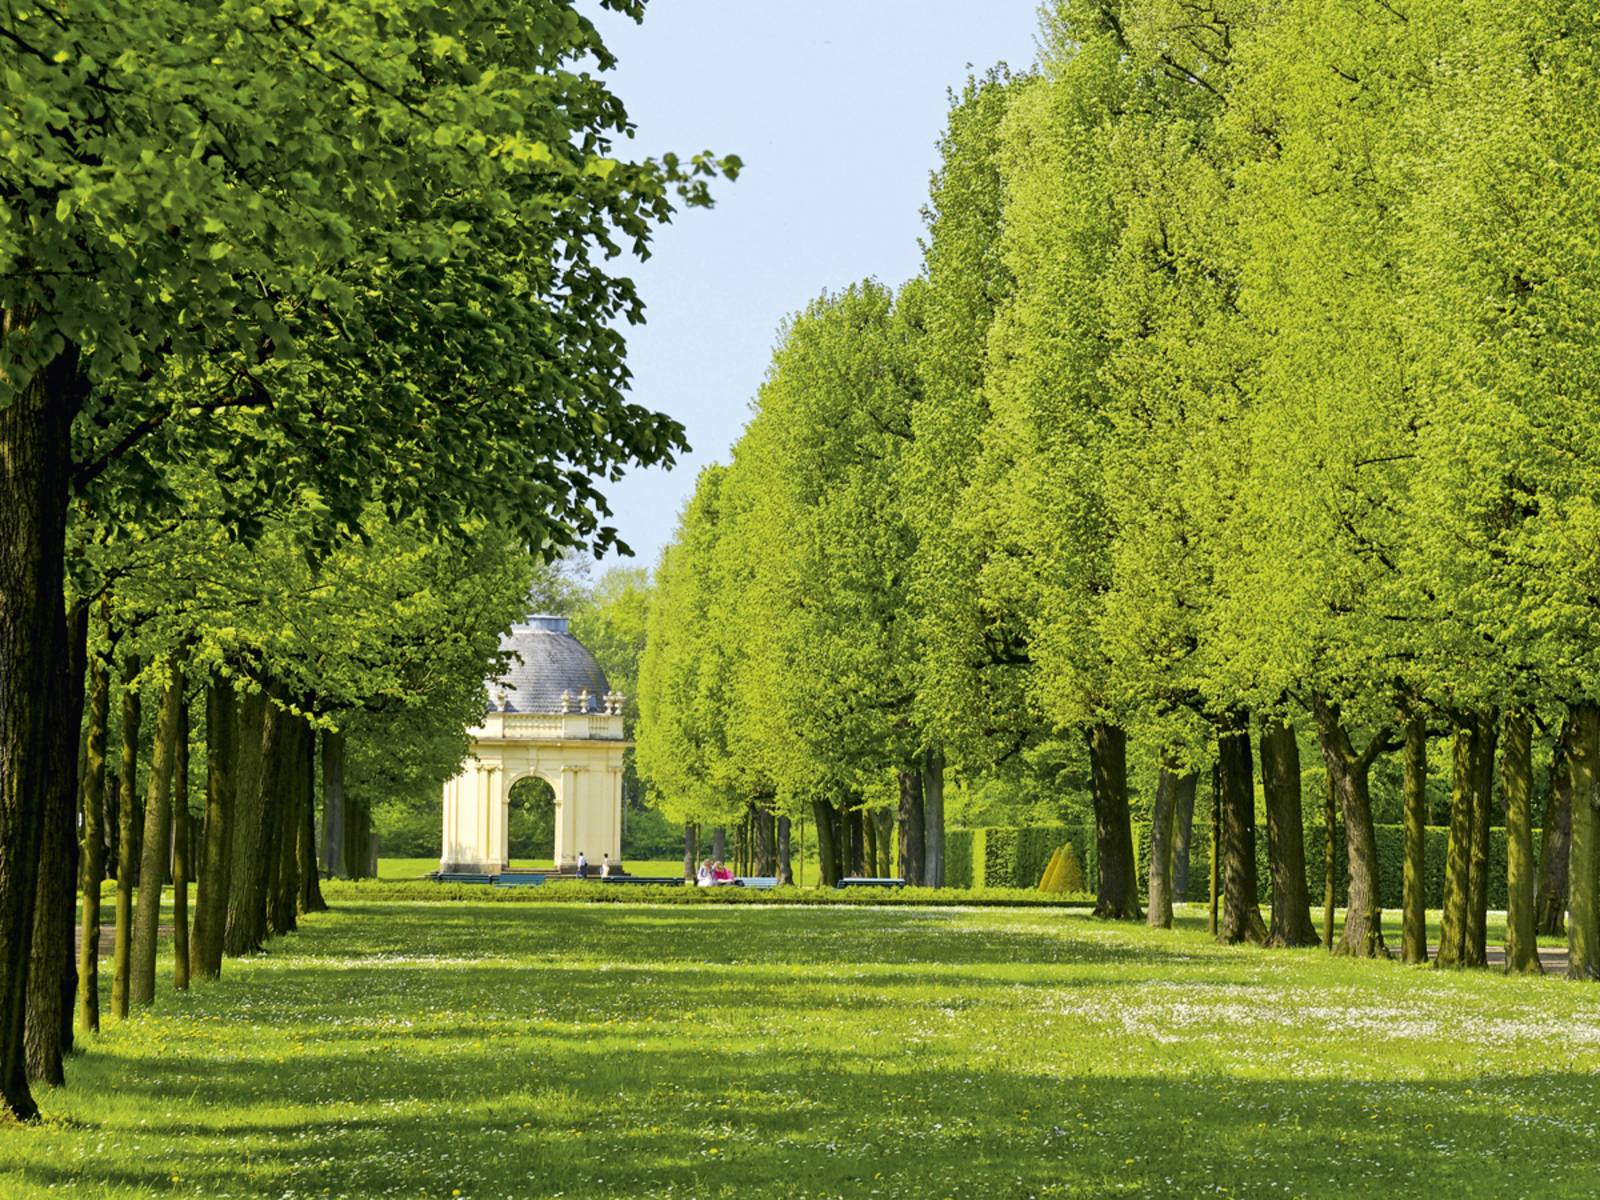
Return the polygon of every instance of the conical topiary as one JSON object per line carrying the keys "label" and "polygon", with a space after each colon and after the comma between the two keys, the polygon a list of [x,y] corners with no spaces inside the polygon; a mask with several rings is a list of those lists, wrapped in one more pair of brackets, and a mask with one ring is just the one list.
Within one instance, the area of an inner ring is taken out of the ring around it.
{"label": "conical topiary", "polygon": [[1062,856],[1061,848],[1058,847],[1052,855],[1041,877],[1038,887],[1040,891],[1049,892],[1054,889],[1055,881],[1060,869]]}

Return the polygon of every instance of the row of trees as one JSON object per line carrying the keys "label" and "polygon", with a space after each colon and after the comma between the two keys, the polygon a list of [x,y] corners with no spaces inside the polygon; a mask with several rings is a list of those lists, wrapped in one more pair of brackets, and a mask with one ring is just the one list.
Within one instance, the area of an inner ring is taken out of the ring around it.
{"label": "row of trees", "polygon": [[[170,822],[187,820],[189,725],[203,732],[206,807],[197,862],[180,853],[172,873],[199,876],[199,907],[185,960],[201,975],[218,970],[218,948],[241,953],[316,903],[309,823],[313,727],[322,730],[326,794],[338,793],[340,738],[404,721],[458,747],[495,634],[526,592],[531,562],[580,543],[598,551],[616,542],[599,487],[629,462],[666,463],[683,443],[678,424],[627,401],[623,326],[643,316],[633,284],[606,264],[625,245],[640,253],[677,203],[706,204],[711,177],[737,172],[737,160],[629,161],[613,151],[632,126],[602,75],[614,62],[592,24],[567,1],[359,6],[324,0],[195,6],[170,0],[23,0],[0,16],[0,479],[0,1106],[17,1119],[36,1115],[31,1079],[59,1082],[68,1028],[75,824],[103,824],[111,747],[117,747],[118,894],[115,1008],[148,999]],[[102,837],[86,836],[85,904],[97,904]],[[132,819],[140,775],[147,780],[136,898]],[[361,845],[359,813],[329,845]],[[604,6],[640,19],[643,0],[604,0]],[[86,1021],[98,994],[84,987]]]}
{"label": "row of trees", "polygon": [[[1097,912],[1129,919],[1142,914],[1127,800],[1129,739],[1156,760],[1149,920],[1169,923],[1173,796],[1195,771],[1215,777],[1224,939],[1310,943],[1303,856],[1299,726],[1312,729],[1346,835],[1349,902],[1338,951],[1384,954],[1369,778],[1379,757],[1403,753],[1406,842],[1402,956],[1426,958],[1421,875],[1428,739],[1450,739],[1453,779],[1441,964],[1483,963],[1491,797],[1498,772],[1509,837],[1509,966],[1536,970],[1533,749],[1540,739],[1558,756],[1544,843],[1551,883],[1570,867],[1571,972],[1600,978],[1597,815],[1600,453],[1585,391],[1596,369],[1596,238],[1582,206],[1600,183],[1600,151],[1584,133],[1599,95],[1591,13],[1559,0],[1523,7],[1286,0],[1065,0],[1047,7],[1036,73],[991,72],[955,98],[931,195],[924,272],[895,293],[871,281],[819,299],[788,325],[731,464],[706,471],[660,568],[641,683],[640,771],[682,813],[715,820],[750,803],[779,810],[884,812],[898,798],[903,872],[937,884],[942,778],[974,780],[1075,741],[1086,750],[1098,841]],[[1273,879],[1270,922],[1255,901],[1256,742]]]}

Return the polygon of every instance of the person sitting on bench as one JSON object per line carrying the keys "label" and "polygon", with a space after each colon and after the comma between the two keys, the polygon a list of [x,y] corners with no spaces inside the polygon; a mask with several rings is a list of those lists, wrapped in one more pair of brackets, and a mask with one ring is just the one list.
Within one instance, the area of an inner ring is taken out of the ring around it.
{"label": "person sitting on bench", "polygon": [[712,874],[713,883],[719,886],[732,884],[735,878],[731,870],[727,868],[721,860],[714,862]]}
{"label": "person sitting on bench", "polygon": [[715,882],[710,858],[701,860],[696,877],[696,887],[708,887],[713,886]]}

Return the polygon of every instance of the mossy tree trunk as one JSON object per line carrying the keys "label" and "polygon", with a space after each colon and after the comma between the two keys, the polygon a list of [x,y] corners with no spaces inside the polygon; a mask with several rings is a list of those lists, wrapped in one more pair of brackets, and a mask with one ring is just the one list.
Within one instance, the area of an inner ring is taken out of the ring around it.
{"label": "mossy tree trunk", "polygon": [[1513,710],[1506,713],[1501,751],[1502,786],[1506,804],[1507,868],[1507,925],[1505,952],[1507,972],[1541,972],[1542,968],[1537,949],[1535,926],[1535,887],[1532,833],[1532,721],[1526,710]]}
{"label": "mossy tree trunk", "polygon": [[1569,892],[1568,917],[1569,979],[1600,981],[1600,845],[1600,796],[1597,792],[1597,773],[1600,769],[1600,704],[1586,700],[1571,706],[1572,735],[1568,747],[1568,763],[1571,780],[1571,824],[1568,874]]}
{"label": "mossy tree trunk", "polygon": [[924,818],[925,828],[923,882],[928,887],[943,887],[945,880],[945,762],[942,750],[932,748],[924,755],[923,774]]}
{"label": "mossy tree trunk", "polygon": [[1472,785],[1472,827],[1466,936],[1469,947],[1469,966],[1487,965],[1487,908],[1490,836],[1495,754],[1498,732],[1498,715],[1490,712],[1476,715],[1475,722],[1477,735],[1473,742]]}
{"label": "mossy tree trunk", "polygon": [[1194,811],[1197,791],[1197,775],[1192,771],[1175,778],[1175,827],[1173,861],[1173,892],[1175,900],[1180,901],[1187,897],[1190,871]]}
{"label": "mossy tree trunk", "polygon": [[698,868],[698,825],[692,822],[686,822],[684,828],[684,853],[683,862],[684,880],[692,882],[696,880]]}
{"label": "mossy tree trunk", "polygon": [[194,978],[215,979],[220,973],[231,882],[231,857],[235,806],[234,789],[238,727],[234,691],[228,681],[214,674],[207,686],[207,762],[206,805],[201,844],[196,907],[190,951],[190,972]]}
{"label": "mossy tree trunk", "polygon": [[1175,838],[1177,777],[1169,765],[1164,764],[1160,770],[1152,809],[1147,916],[1147,924],[1154,928],[1171,929],[1173,917],[1173,890],[1172,885],[1173,845]]}
{"label": "mossy tree trunk", "polygon": [[142,710],[140,697],[134,686],[141,666],[136,655],[130,655],[124,660],[121,711],[117,865],[115,904],[111,1013],[114,1019],[125,1019],[128,1014],[128,977],[132,928],[133,888],[136,868],[134,854],[138,747]]}
{"label": "mossy tree trunk", "polygon": [[1262,721],[1260,753],[1268,837],[1268,862],[1272,876],[1271,915],[1267,944],[1282,947],[1312,946],[1318,942],[1311,920],[1305,858],[1300,756],[1294,727],[1284,721],[1270,718]]}
{"label": "mossy tree trunk", "polygon": [[224,953],[230,957],[259,952],[266,941],[266,889],[270,870],[268,824],[273,814],[269,805],[267,767],[278,755],[280,712],[260,691],[243,694],[235,707],[237,721],[233,835],[229,858],[228,910],[223,939]]}
{"label": "mossy tree trunk", "polygon": [[893,859],[896,813],[890,806],[881,806],[872,812],[871,817],[877,829],[878,859],[874,867],[874,874],[881,879],[894,876]]}
{"label": "mossy tree trunk", "polygon": [[179,714],[184,701],[185,685],[181,666],[174,664],[159,710],[148,785],[137,903],[134,924],[128,998],[134,1006],[149,1007],[154,1001],[156,956],[161,903],[170,857],[172,791],[180,726]]}
{"label": "mossy tree trunk", "polygon": [[1440,943],[1435,963],[1439,968],[1470,965],[1470,949],[1467,936],[1474,793],[1473,775],[1475,726],[1471,721],[1457,716],[1452,743],[1452,794],[1443,888]]}
{"label": "mossy tree trunk", "polygon": [[1427,732],[1423,714],[1413,711],[1408,717],[1404,728],[1403,789],[1404,852],[1402,904],[1402,961],[1414,965],[1427,963],[1425,873],[1425,832],[1427,820],[1426,784],[1427,774]]}
{"label": "mossy tree trunk", "polygon": [[1571,776],[1566,755],[1571,721],[1564,721],[1553,747],[1549,789],[1541,825],[1540,867],[1537,889],[1536,925],[1538,934],[1565,937],[1568,893],[1568,861],[1571,827]]}
{"label": "mossy tree trunk", "polygon": [[794,882],[791,845],[791,819],[786,815],[778,817],[776,823],[777,854],[776,861],[776,871],[778,886],[792,886]]}
{"label": "mossy tree trunk", "polygon": [[1342,812],[1346,834],[1348,887],[1345,925],[1334,953],[1362,957],[1382,957],[1388,953],[1383,937],[1376,846],[1369,787],[1370,769],[1377,756],[1390,747],[1388,730],[1377,732],[1364,750],[1357,752],[1336,704],[1317,694],[1313,699],[1313,710],[1317,721],[1319,741]]}
{"label": "mossy tree trunk", "polygon": [[1333,772],[1330,767],[1326,773],[1324,796],[1324,901],[1322,946],[1331,953],[1334,945],[1337,875],[1336,851],[1337,845],[1336,835],[1338,818],[1337,793]]}
{"label": "mossy tree trunk", "polygon": [[1119,726],[1099,722],[1089,730],[1092,795],[1095,815],[1097,850],[1097,896],[1094,914],[1099,917],[1136,921],[1142,918],[1138,902],[1138,876],[1132,841],[1131,820],[1127,792],[1126,733]]}
{"label": "mossy tree trunk", "polygon": [[834,831],[835,817],[831,803],[820,797],[814,797],[812,801],[813,812],[816,828],[817,854],[822,887],[834,887],[838,882],[840,877]]}
{"label": "mossy tree trunk", "polygon": [[925,826],[925,815],[922,772],[918,765],[899,770],[899,817],[900,873],[909,886],[922,886],[924,881],[923,873],[926,861]]}
{"label": "mossy tree trunk", "polygon": [[1222,912],[1217,937],[1224,942],[1265,944],[1268,931],[1259,910],[1255,844],[1254,795],[1254,769],[1247,716],[1236,713],[1218,733],[1218,756],[1221,797]]}
{"label": "mossy tree trunk", "polygon": [[98,653],[90,663],[82,809],[83,817],[80,875],[82,914],[78,967],[78,1028],[84,1032],[98,1032],[100,1025],[98,960],[100,944],[101,892],[106,863],[105,820],[106,759],[110,695],[110,675],[107,663]]}
{"label": "mossy tree trunk", "polygon": [[178,736],[173,789],[173,829],[172,852],[174,989],[180,991],[188,991],[190,980],[188,885],[191,877],[189,788],[190,728],[188,702],[186,698],[180,707]]}

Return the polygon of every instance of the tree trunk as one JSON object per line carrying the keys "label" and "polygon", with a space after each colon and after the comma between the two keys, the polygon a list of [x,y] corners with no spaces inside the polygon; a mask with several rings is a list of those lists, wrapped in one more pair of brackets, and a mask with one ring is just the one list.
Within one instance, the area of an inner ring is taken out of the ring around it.
{"label": "tree trunk", "polygon": [[1267,824],[1269,867],[1272,875],[1271,916],[1267,945],[1283,947],[1303,947],[1316,945],[1318,940],[1311,918],[1305,859],[1300,755],[1294,726],[1282,720],[1268,719],[1262,722],[1260,753]]}
{"label": "tree trunk", "polygon": [[894,868],[893,859],[896,815],[894,810],[886,805],[873,811],[871,817],[877,831],[878,858],[873,871],[875,876],[881,878],[889,878],[894,876]]}
{"label": "tree trunk", "polygon": [[268,765],[277,757],[280,738],[279,710],[260,692],[244,694],[236,705],[237,725],[233,836],[229,859],[231,876],[223,947],[228,957],[259,952],[266,939],[266,888],[270,869],[268,823],[274,814],[269,803]]}
{"label": "tree trunk", "polygon": [[1382,914],[1378,884],[1376,844],[1370,804],[1369,777],[1372,763],[1385,744],[1387,731],[1375,735],[1365,751],[1357,753],[1336,707],[1319,695],[1312,698],[1321,748],[1341,804],[1346,832],[1348,884],[1346,919],[1335,953],[1360,957],[1382,957],[1387,955],[1381,924]]}
{"label": "tree trunk", "polygon": [[1138,876],[1132,841],[1131,820],[1127,796],[1126,735],[1120,727],[1102,723],[1093,726],[1089,733],[1093,801],[1096,824],[1097,858],[1097,901],[1094,914],[1103,918],[1134,920],[1143,918],[1138,903]]}
{"label": "tree trunk", "polygon": [[1514,710],[1507,713],[1501,752],[1502,785],[1506,803],[1507,865],[1507,912],[1505,954],[1507,972],[1542,972],[1535,935],[1535,887],[1532,836],[1532,723],[1527,711]]}
{"label": "tree trunk", "polygon": [[1571,781],[1571,822],[1568,869],[1569,899],[1568,913],[1569,979],[1600,981],[1600,896],[1600,815],[1597,772],[1600,767],[1600,706],[1589,700],[1570,707],[1571,737],[1568,746],[1568,762]]}
{"label": "tree trunk", "polygon": [[1473,777],[1475,726],[1468,718],[1457,717],[1452,744],[1452,785],[1451,812],[1443,887],[1440,945],[1435,960],[1437,967],[1468,966],[1470,955],[1467,937],[1470,869],[1474,798]]}
{"label": "tree trunk", "polygon": [[1428,960],[1426,935],[1425,856],[1427,752],[1426,724],[1421,712],[1412,712],[1406,723],[1404,733],[1403,788],[1404,862],[1402,906],[1402,961],[1411,965],[1425,964]]}
{"label": "tree trunk", "polygon": [[1183,901],[1187,899],[1189,885],[1193,821],[1197,787],[1197,774],[1189,772],[1175,779],[1175,829],[1173,859],[1173,896],[1175,901]]}
{"label": "tree trunk", "polygon": [[1453,784],[1450,834],[1447,855],[1440,946],[1436,966],[1480,967],[1486,965],[1487,862],[1490,800],[1496,735],[1494,715],[1471,713],[1458,715],[1453,754]]}
{"label": "tree trunk", "polygon": [[1209,834],[1209,857],[1208,868],[1209,908],[1208,931],[1212,937],[1217,936],[1219,928],[1220,868],[1221,855],[1220,834],[1222,822],[1221,807],[1221,762],[1213,762],[1211,794],[1211,818]]}
{"label": "tree trunk", "polygon": [[1553,749],[1549,792],[1543,815],[1536,918],[1538,934],[1565,937],[1568,882],[1568,859],[1571,824],[1571,778],[1567,758],[1567,747],[1571,723],[1564,721]]}
{"label": "tree trunk", "polygon": [[368,800],[363,793],[344,790],[344,854],[347,877],[351,879],[362,879],[370,877],[373,871],[371,844],[371,812]]}
{"label": "tree trunk", "polygon": [[872,811],[865,811],[862,815],[865,873],[872,876],[878,876],[879,849],[878,844],[878,826]]}
{"label": "tree trunk", "polygon": [[345,736],[342,731],[324,730],[321,735],[321,760],[323,787],[323,844],[322,865],[331,877],[344,877],[348,874],[344,859],[344,782]]}
{"label": "tree trunk", "polygon": [[698,868],[698,826],[692,822],[685,822],[684,829],[684,855],[683,860],[684,880],[691,882],[696,881]]}
{"label": "tree trunk", "polygon": [[1472,843],[1469,876],[1469,901],[1467,913],[1467,940],[1470,945],[1470,966],[1487,966],[1487,899],[1492,793],[1498,726],[1497,715],[1491,712],[1477,716],[1478,736],[1474,744]]}
{"label": "tree trunk", "polygon": [[181,665],[174,662],[159,712],[148,786],[138,894],[133,933],[129,994],[132,1005],[147,1008],[153,1003],[160,906],[170,856],[172,786],[175,770],[180,724],[179,716],[184,698],[185,684]]}
{"label": "tree trunk", "polygon": [[238,724],[233,688],[224,678],[213,674],[207,689],[207,789],[193,934],[190,949],[191,976],[202,979],[216,979],[220,974],[231,879],[230,865],[235,807],[234,794]]}
{"label": "tree trunk", "polygon": [[925,825],[925,807],[920,768],[899,770],[899,814],[900,874],[909,886],[924,886],[923,872],[926,861]]}
{"label": "tree trunk", "polygon": [[188,887],[191,875],[191,849],[189,789],[190,728],[188,702],[186,697],[180,707],[173,793],[173,828],[172,851],[174,989],[180,991],[188,991],[190,980],[189,958]]}
{"label": "tree trunk", "polygon": [[110,680],[107,662],[97,654],[91,664],[86,738],[81,865],[82,918],[78,962],[79,1028],[84,1032],[98,1032],[100,1025],[98,982],[102,883],[105,876],[105,799]]}
{"label": "tree trunk", "polygon": [[726,831],[724,826],[719,825],[713,828],[712,835],[712,857],[714,861],[725,861],[726,855]]}
{"label": "tree trunk", "polygon": [[301,783],[302,804],[300,810],[298,848],[298,867],[299,885],[296,910],[301,914],[327,911],[328,907],[320,890],[319,858],[317,854],[315,812],[318,737],[315,729],[307,721],[302,738]]}
{"label": "tree trunk", "polygon": [[73,958],[78,749],[77,731],[81,721],[87,636],[87,604],[75,603],[55,668],[59,675],[58,684],[43,700],[60,706],[51,723],[70,724],[73,738],[53,737],[46,748],[48,773],[43,796],[43,814],[25,1016],[25,1057],[29,1080],[59,1087],[64,1082],[63,1057],[71,1051],[71,1018],[76,977]]}
{"label": "tree trunk", "polygon": [[1268,931],[1259,911],[1255,843],[1254,800],[1254,765],[1250,747],[1247,715],[1235,714],[1219,734],[1218,749],[1221,788],[1223,904],[1218,939],[1231,944],[1242,943],[1265,944]]}
{"label": "tree trunk", "polygon": [[925,828],[923,881],[925,886],[939,888],[945,887],[945,826],[944,803],[945,764],[942,750],[930,750],[926,753],[924,765],[924,824]]}
{"label": "tree trunk", "polygon": [[817,796],[811,801],[816,825],[818,861],[822,887],[835,887],[839,880],[838,861],[834,835],[834,815],[831,803]]}
{"label": "tree trunk", "polygon": [[[81,714],[68,711],[65,663],[68,642],[64,594],[64,546],[71,473],[71,428],[88,390],[75,347],[69,346],[25,382],[0,411],[0,1106],[16,1120],[33,1120],[38,1112],[27,1081],[24,1038],[28,974],[37,900],[37,876],[44,818],[52,800],[50,773],[61,759],[56,742],[65,740],[75,755]],[[0,346],[25,337],[36,314],[24,309],[0,309]]]}
{"label": "tree trunk", "polygon": [[118,847],[111,1002],[113,1019],[124,1020],[128,1014],[128,977],[133,917],[133,888],[135,876],[135,824],[138,747],[142,710],[141,699],[134,686],[140,667],[138,656],[130,654],[124,662],[121,708],[120,787],[118,818]]}
{"label": "tree trunk", "polygon": [[1336,789],[1333,772],[1330,767],[1326,773],[1326,782],[1324,800],[1324,911],[1322,941],[1323,947],[1331,953],[1334,946],[1337,872],[1336,855],[1337,844],[1336,835],[1338,812],[1336,801]]}
{"label": "tree trunk", "polygon": [[1176,809],[1176,777],[1168,765],[1163,765],[1160,770],[1152,811],[1149,871],[1147,924],[1154,928],[1171,929],[1173,917],[1172,896],[1172,872]]}
{"label": "tree trunk", "polygon": [[791,822],[788,815],[777,817],[776,827],[777,848],[776,853],[776,870],[778,886],[792,886],[794,882],[793,868],[791,854]]}
{"label": "tree trunk", "polygon": [[848,842],[848,856],[845,869],[848,875],[857,876],[864,876],[868,874],[866,867],[864,816],[857,797],[850,797],[845,812],[845,825]]}
{"label": "tree trunk", "polygon": [[296,930],[299,892],[299,843],[302,820],[305,744],[311,733],[302,719],[285,711],[280,718],[282,729],[278,754],[268,771],[276,797],[272,851],[274,859],[269,877],[268,906],[268,929],[273,936],[281,936]]}

